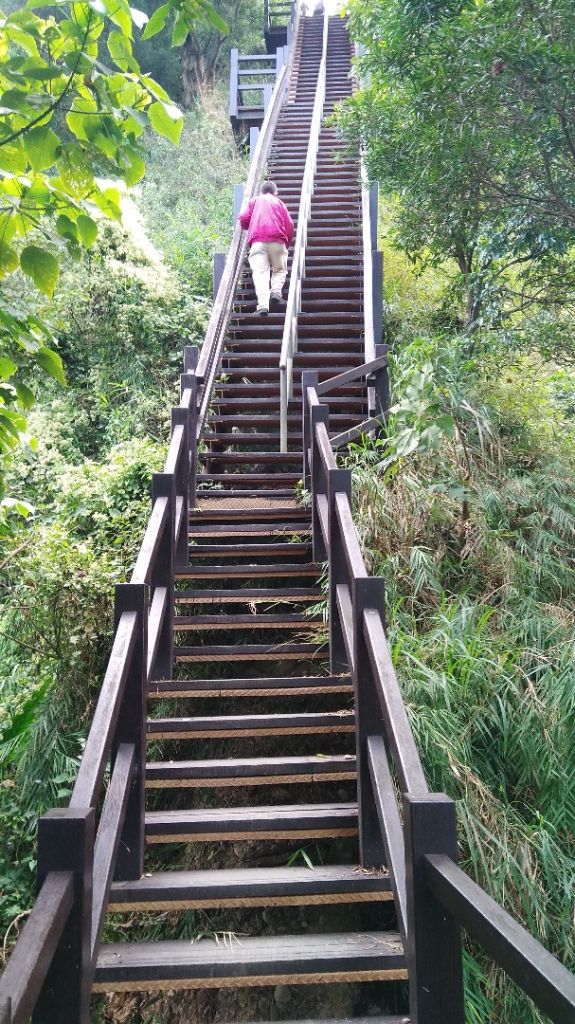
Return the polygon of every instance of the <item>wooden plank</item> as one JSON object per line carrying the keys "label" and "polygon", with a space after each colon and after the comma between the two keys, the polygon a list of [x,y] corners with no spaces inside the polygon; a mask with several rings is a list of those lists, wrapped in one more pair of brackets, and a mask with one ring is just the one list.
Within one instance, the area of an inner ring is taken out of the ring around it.
{"label": "wooden plank", "polygon": [[253,785],[298,783],[314,783],[320,781],[355,779],[355,757],[351,755],[309,755],[269,758],[236,758],[183,761],[149,762],[146,766],[146,784],[148,788],[214,788]]}
{"label": "wooden plank", "polygon": [[189,718],[167,718],[147,719],[147,739],[229,738],[240,736],[258,737],[280,735],[310,735],[314,734],[354,732],[355,722],[353,711],[346,710],[334,712],[310,712],[289,714],[241,715],[225,716],[221,715]]}
{"label": "wooden plank", "polygon": [[150,676],[155,660],[158,651],[158,647],[166,614],[168,610],[168,587],[155,587],[150,607],[148,623],[148,635],[147,668],[148,676]]}
{"label": "wooden plank", "polygon": [[352,693],[352,685],[348,675],[332,676],[278,677],[193,679],[153,681],[148,695],[149,699],[158,699],[176,697],[190,698],[215,697],[292,696],[323,693]]}
{"label": "wooden plank", "polygon": [[191,566],[176,571],[176,579],[224,578],[239,577],[248,579],[259,577],[265,578],[295,576],[318,576],[321,570],[316,563],[307,563],[295,564],[260,563],[249,565],[233,565]]}
{"label": "wooden plank", "polygon": [[70,807],[80,807],[95,806],[97,800],[110,751],[119,715],[120,707],[136,643],[137,629],[137,616],[135,612],[123,612],[116,630],[111,653],[76,779],[70,800]]}
{"label": "wooden plank", "polygon": [[173,429],[164,467],[164,473],[177,473],[180,461],[184,454],[185,429],[183,425],[176,425]]}
{"label": "wooden plank", "polygon": [[374,681],[377,688],[384,721],[387,739],[399,778],[402,792],[425,794],[429,791],[393,665],[381,617],[378,611],[366,608],[363,618],[363,630],[368,653],[374,673]]}
{"label": "wooden plank", "polygon": [[131,578],[131,583],[139,583],[144,584],[149,582],[153,564],[162,541],[163,532],[166,526],[168,518],[168,499],[160,496],[154,503],[143,540],[139,550],[136,562]]}
{"label": "wooden plank", "polygon": [[278,661],[294,659],[299,660],[310,660],[327,657],[327,645],[323,643],[282,643],[270,645],[234,645],[178,646],[174,648],[174,657],[176,662],[196,661],[201,662],[269,660]]}
{"label": "wooden plank", "polygon": [[135,748],[134,744],[122,744],[117,751],[114,767],[100,819],[94,849],[91,947],[93,962],[96,958],[106,912],[108,896],[113,876],[118,848],[127,805],[130,788],[136,761]]}
{"label": "wooden plank", "polygon": [[270,543],[252,544],[247,543],[237,544],[201,544],[193,543],[189,549],[189,556],[191,560],[195,558],[214,558],[220,556],[235,558],[248,558],[259,555],[266,555],[272,557],[276,555],[291,555],[296,556],[309,554],[312,546],[308,543],[300,543],[294,542],[280,543],[268,542]]}
{"label": "wooden plank", "polygon": [[148,843],[199,841],[227,841],[242,838],[271,840],[278,837],[295,838],[343,835],[355,835],[357,831],[357,806],[354,802],[333,804],[306,804],[215,808],[169,811],[151,811],[146,813],[146,834]]}
{"label": "wooden plank", "polygon": [[362,437],[371,433],[376,429],[381,427],[381,420],[377,417],[371,417],[357,426],[333,436],[329,439],[333,450],[337,450],[341,447],[361,438]]}
{"label": "wooden plank", "polygon": [[327,496],[323,494],[318,494],[315,499],[318,518],[326,550],[329,546],[329,509]]}
{"label": "wooden plank", "polygon": [[407,925],[405,859],[405,849],[402,824],[399,812],[397,797],[390,770],[384,743],[380,736],[369,736],[367,743],[368,761],[373,793],[381,829],[386,861],[392,880],[398,922],[403,943],[407,941]]}
{"label": "wooden plank", "polygon": [[366,578],[367,574],[351,509],[349,497],[344,492],[337,492],[335,496],[335,508],[342,539],[342,545],[350,578]]}
{"label": "wooden plank", "polygon": [[114,883],[109,910],[123,912],[247,906],[315,905],[327,903],[378,902],[392,900],[389,876],[383,872],[366,872],[348,865],[330,866],[316,865],[312,870],[308,867],[291,867],[182,871],[161,871],[132,882]]}
{"label": "wooden plank", "polygon": [[336,587],[336,596],[339,618],[345,645],[347,656],[347,662],[353,672],[354,662],[354,635],[353,612],[352,601],[348,584],[338,584]]}
{"label": "wooden plank", "polygon": [[217,589],[181,590],[175,592],[175,604],[217,604],[221,603],[242,604],[271,603],[275,604],[316,602],[322,599],[322,591],[318,588],[265,588]]}
{"label": "wooden plank", "polygon": [[575,1019],[575,976],[550,953],[521,925],[462,871],[452,859],[444,855],[430,854],[425,857],[425,877],[430,890],[438,901],[482,948],[534,1002],[540,1010],[558,1024],[572,1024]]}
{"label": "wooden plank", "polygon": [[323,617],[312,617],[303,613],[266,614],[253,612],[249,614],[206,614],[187,616],[182,615],[174,617],[173,626],[175,631],[251,630],[312,629],[323,625]]}
{"label": "wooden plank", "polygon": [[195,942],[183,941],[179,942],[127,943],[102,947],[96,971],[94,991],[153,990],[165,988],[208,988],[258,986],[282,983],[288,984],[327,983],[335,981],[402,979],[406,977],[405,960],[399,934],[370,932],[358,935],[351,933],[338,934],[243,937],[226,943],[205,938]]}
{"label": "wooden plank", "polygon": [[316,388],[317,395],[320,397],[336,389],[354,381],[365,377],[387,364],[387,355],[375,359],[358,367],[354,367],[325,381],[320,382]]}
{"label": "wooden plank", "polygon": [[321,422],[316,425],[316,442],[322,463],[325,471],[332,469],[337,468],[337,463],[333,454],[326,423]]}
{"label": "wooden plank", "polygon": [[68,919],[72,907],[73,895],[73,877],[71,872],[52,872],[47,875],[15,946],[0,978],[0,1004],[11,1000],[11,1015],[8,1024],[26,1024],[32,1012]]}

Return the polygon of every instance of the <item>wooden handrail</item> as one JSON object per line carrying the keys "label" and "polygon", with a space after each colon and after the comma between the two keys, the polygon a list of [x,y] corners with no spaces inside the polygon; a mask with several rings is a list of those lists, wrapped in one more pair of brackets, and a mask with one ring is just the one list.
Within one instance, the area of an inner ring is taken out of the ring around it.
{"label": "wooden handrail", "polygon": [[[202,388],[196,425],[196,439],[201,437],[210,401],[212,388],[218,368],[225,335],[231,314],[232,301],[244,262],[246,247],[246,235],[239,223],[236,223],[232,240],[200,354],[196,372],[197,379]],[[244,192],[245,201],[251,199],[256,193],[267,162],[279,113],[284,100],[289,71],[285,64],[278,77],[262,124]]]}
{"label": "wooden handrail", "polygon": [[558,1024],[572,1024],[575,1019],[575,977],[521,925],[449,858],[441,855],[428,855],[425,859],[425,873],[429,888],[437,900],[481,947],[526,993],[541,1011]]}
{"label": "wooden handrail", "polygon": [[[443,794],[430,793],[386,639],[383,579],[368,577],[352,515],[350,471],[338,469],[328,432],[329,408],[318,396],[329,393],[348,373],[317,385],[317,373],[307,372],[303,378],[305,479],[311,489],[313,558],[329,562],[330,671],[351,673],[355,695],[360,861],[365,867],[386,863],[390,872],[399,926],[408,957],[411,1017],[422,1024],[439,1021],[443,1024],[463,1024],[464,1004],[460,929],[461,925],[555,1023],[575,1022],[575,980],[569,971],[458,867],[455,804]],[[358,375],[369,376],[374,362],[380,367],[387,362],[385,356],[359,369]],[[403,798],[402,814],[398,805],[398,794]]]}
{"label": "wooden handrail", "polygon": [[10,1024],[27,1024],[38,997],[67,922],[73,904],[73,877],[71,872],[51,872],[46,878],[0,979],[0,1007],[9,1002],[11,1013],[9,1020]]}
{"label": "wooden handrail", "polygon": [[136,643],[137,627],[136,614],[132,612],[123,612],[117,627],[109,660],[71,797],[69,806],[80,808],[96,806],[99,798],[103,777],[111,750],[123,695]]}
{"label": "wooden handrail", "polygon": [[297,323],[301,305],[301,284],[305,269],[305,261],[308,225],[311,209],[320,133],[323,119],[326,85],[327,42],[329,21],[327,10],[324,14],[322,45],[322,55],[319,70],[310,129],[306,159],[301,189],[301,197],[298,214],[297,230],[293,252],[279,366],[280,406],[280,451],[285,452],[288,446],[287,429],[288,404],[292,395],[294,354],[297,349]]}
{"label": "wooden handrail", "polygon": [[91,930],[91,951],[92,963],[94,967],[108,902],[120,837],[125,816],[129,792],[136,763],[136,752],[133,744],[121,744],[117,752],[111,778],[99,823],[94,850],[93,883],[93,904]]}

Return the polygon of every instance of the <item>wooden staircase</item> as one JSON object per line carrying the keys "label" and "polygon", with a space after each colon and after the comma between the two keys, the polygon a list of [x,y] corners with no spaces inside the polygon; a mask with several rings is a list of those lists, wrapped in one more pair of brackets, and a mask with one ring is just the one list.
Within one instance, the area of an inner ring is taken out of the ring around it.
{"label": "wooden staircase", "polygon": [[[369,192],[359,185],[360,162],[343,148],[328,118],[335,102],[350,91],[350,41],[344,20],[305,16],[291,3],[287,63],[282,63],[253,156],[245,193],[254,196],[267,164],[291,210],[302,210],[286,310],[257,318],[242,229],[236,226],[200,355],[188,346],[164,469],[152,476],[152,508],[130,580],[115,587],[115,637],[68,805],[47,810],[38,823],[38,895],[0,979],[0,1024],[89,1024],[91,993],[151,993],[137,1019],[218,1024],[291,1019],[298,1024],[410,1024],[406,1016],[389,1016],[408,1005],[417,1024],[464,1024],[466,1013],[461,929],[557,1024],[575,1023],[575,977],[458,866],[456,806],[444,793],[430,792],[386,638],[384,579],[369,576],[354,521],[351,471],[338,464],[337,449],[368,432],[384,432],[390,394],[385,346],[378,346],[379,275]],[[116,1019],[133,1020],[134,997],[129,994]],[[296,501],[296,487],[303,475],[310,505]],[[324,624],[322,599],[327,581],[328,623]]]}
{"label": "wooden staircase", "polygon": [[[334,128],[324,123],[321,133],[302,298],[293,398],[289,408],[289,451],[280,454],[278,365],[284,318],[282,309],[265,319],[255,315],[255,295],[247,262],[241,275],[199,460],[197,506],[190,515],[190,564],[176,573],[174,633],[174,679],[153,682],[149,696],[146,837],[151,859],[156,845],[193,844],[195,870],[151,871],[138,881],[114,882],[108,910],[113,914],[252,909],[250,934],[225,942],[205,937],[199,941],[123,942],[100,947],[94,991],[248,987],[398,980],[406,978],[404,952],[395,927],[390,879],[384,868],[358,869],[354,712],[350,676],[329,673],[329,654],[322,614],[312,609],[321,599],[321,567],[311,561],[311,513],[297,504],[294,489],[302,477],[302,369],[318,370],[320,381],[363,363],[362,248],[359,161],[346,154]],[[296,90],[279,117],[268,171],[292,213],[297,214],[322,46],[323,17],[303,18],[296,46]],[[345,23],[338,16],[329,22],[325,115],[350,91],[350,43]],[[365,415],[365,386],[351,385],[332,400],[334,430],[351,427]],[[286,926],[267,926],[261,911],[310,907],[311,931],[285,934]],[[312,846],[313,870],[297,853]],[[322,907],[321,928],[313,929],[315,907]]]}

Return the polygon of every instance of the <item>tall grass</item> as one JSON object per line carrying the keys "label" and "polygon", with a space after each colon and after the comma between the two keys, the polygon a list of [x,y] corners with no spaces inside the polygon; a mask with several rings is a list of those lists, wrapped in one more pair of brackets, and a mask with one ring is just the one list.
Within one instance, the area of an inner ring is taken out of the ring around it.
{"label": "tall grass", "polygon": [[[500,429],[508,421],[480,375],[457,371],[457,343],[441,337],[404,346],[395,358],[395,402],[399,405],[423,360],[432,361],[431,389],[459,424],[432,452],[422,445],[390,467],[386,457],[403,422],[400,411],[390,418],[390,442],[365,444],[350,452],[358,523],[369,568],[387,580],[389,637],[398,674],[430,787],[447,793],[457,802],[462,864],[472,876],[565,963],[575,967],[573,912],[575,893],[575,591],[575,485],[568,451],[551,458],[548,449],[533,445],[533,423],[523,422],[514,406],[514,431]],[[466,957],[467,1021],[531,1024],[542,1020],[528,999],[472,949]],[[531,435],[528,460],[522,431]]]}

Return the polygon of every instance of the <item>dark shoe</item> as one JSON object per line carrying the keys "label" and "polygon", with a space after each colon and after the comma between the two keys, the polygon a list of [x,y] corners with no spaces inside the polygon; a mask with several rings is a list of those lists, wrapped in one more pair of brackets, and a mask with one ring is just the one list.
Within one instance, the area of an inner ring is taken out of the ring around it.
{"label": "dark shoe", "polygon": [[265,307],[258,307],[257,310],[258,315],[265,317],[267,317],[269,312],[269,310]]}
{"label": "dark shoe", "polygon": [[270,306],[276,307],[283,307],[285,304],[281,293],[276,293],[272,292],[270,296]]}

